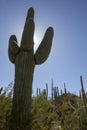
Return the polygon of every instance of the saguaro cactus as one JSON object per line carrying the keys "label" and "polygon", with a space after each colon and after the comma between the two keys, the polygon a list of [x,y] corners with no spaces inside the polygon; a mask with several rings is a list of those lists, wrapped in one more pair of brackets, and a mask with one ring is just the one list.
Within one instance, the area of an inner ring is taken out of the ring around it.
{"label": "saguaro cactus", "polygon": [[34,40],[33,40],[35,24],[34,23],[34,9],[32,8],[30,8],[27,15],[25,24],[22,36],[22,41],[21,39],[20,47],[18,46],[18,42],[16,36],[14,35],[11,36],[9,40],[9,44],[8,53],[10,61],[14,64],[15,64],[15,79],[14,86],[13,103],[11,121],[11,125],[9,129],[12,130],[31,130],[30,126],[29,125],[30,115],[31,107],[32,91],[32,87],[33,75],[35,64],[37,65],[43,63],[47,58],[50,52],[51,47],[52,43],[53,35],[53,29],[54,28],[50,27],[47,29],[43,39],[35,54],[34,53],[33,47],[34,45]]}
{"label": "saguaro cactus", "polygon": [[86,106],[86,96],[83,84],[82,76],[80,76],[81,88],[82,95],[83,105]]}

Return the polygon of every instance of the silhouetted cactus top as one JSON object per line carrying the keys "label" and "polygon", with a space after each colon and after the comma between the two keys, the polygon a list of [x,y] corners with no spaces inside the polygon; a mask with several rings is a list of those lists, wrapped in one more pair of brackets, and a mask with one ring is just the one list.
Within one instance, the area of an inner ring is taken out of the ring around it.
{"label": "silhouetted cactus top", "polygon": [[[26,20],[22,36],[22,41],[21,39],[20,47],[18,46],[18,42],[16,36],[14,35],[11,36],[9,40],[9,50],[8,52],[10,61],[13,63],[15,63],[15,60],[17,55],[21,50],[25,51],[29,51],[33,49],[34,41],[33,42],[34,34],[35,25],[34,22],[34,9],[32,8],[30,8],[27,14]],[[44,62],[47,58],[50,52],[51,47],[52,43],[53,35],[53,28],[51,27],[49,27],[46,32],[42,41],[37,51],[36,52],[35,56],[34,54],[35,58],[36,64],[40,64]]]}
{"label": "silhouetted cactus top", "polygon": [[27,126],[25,127],[26,122],[28,122],[30,117],[29,117],[31,106],[32,88],[33,75],[35,64],[40,64],[44,62],[47,59],[50,52],[51,47],[52,43],[53,35],[53,29],[54,28],[50,27],[47,29],[43,39],[37,50],[35,54],[34,53],[33,49],[34,43],[34,31],[35,27],[34,20],[34,9],[32,8],[30,8],[27,15],[24,28],[20,45],[20,47],[18,46],[18,42],[16,36],[14,35],[11,36],[9,40],[9,46],[8,53],[10,61],[15,64],[15,80],[14,87],[13,102],[12,113],[11,130],[17,130],[17,128],[19,128],[18,130],[25,130],[29,129],[30,130],[30,127]]}

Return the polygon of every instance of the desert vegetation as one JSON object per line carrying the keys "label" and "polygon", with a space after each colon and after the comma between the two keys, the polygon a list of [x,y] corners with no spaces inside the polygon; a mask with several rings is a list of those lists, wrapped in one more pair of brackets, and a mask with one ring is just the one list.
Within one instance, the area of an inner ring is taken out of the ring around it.
{"label": "desert vegetation", "polygon": [[[47,84],[46,83],[46,88],[41,91],[39,87],[36,91],[36,96],[32,97],[31,115],[30,119],[31,121],[31,128],[33,130],[86,130],[87,128],[87,94],[85,90],[84,89],[83,83],[82,76],[80,77],[81,85],[79,95],[77,95],[73,93],[68,92],[67,88],[65,86],[65,82],[64,85],[64,90],[59,90],[59,88],[54,86],[52,80],[51,91],[51,95],[49,98],[49,88]],[[9,124],[11,116],[12,105],[13,91],[13,84],[12,82],[6,87],[1,87],[0,90],[0,130],[8,130],[9,128]],[[29,123],[30,123],[30,122],[26,122]]]}

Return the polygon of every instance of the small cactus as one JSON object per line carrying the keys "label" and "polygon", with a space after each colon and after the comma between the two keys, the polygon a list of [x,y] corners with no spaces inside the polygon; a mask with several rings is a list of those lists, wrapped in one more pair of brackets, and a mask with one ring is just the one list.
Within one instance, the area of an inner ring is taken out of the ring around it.
{"label": "small cactus", "polygon": [[9,129],[12,130],[31,130],[30,124],[29,126],[28,126],[30,118],[31,105],[32,95],[32,88],[33,74],[35,66],[35,64],[38,65],[43,63],[47,59],[50,52],[51,47],[52,43],[53,35],[53,28],[51,27],[48,28],[41,43],[38,48],[35,54],[34,53],[33,47],[34,45],[34,40],[33,42],[34,34],[35,25],[34,22],[34,9],[32,8],[30,8],[27,15],[25,24],[22,36],[22,41],[21,39],[20,47],[18,46],[18,42],[16,36],[14,35],[11,36],[9,40],[9,44],[8,53],[10,61],[15,65],[15,80],[14,85],[13,102],[12,113],[11,120],[11,124]]}
{"label": "small cactus", "polygon": [[38,87],[36,93],[37,95],[38,97]]}
{"label": "small cactus", "polygon": [[46,99],[48,99],[48,84],[46,82]]}
{"label": "small cactus", "polygon": [[83,105],[86,106],[86,96],[83,84],[83,80],[81,75],[80,77],[81,87],[82,97],[83,101]]}
{"label": "small cactus", "polygon": [[64,82],[64,94],[67,94],[66,85]]}
{"label": "small cactus", "polygon": [[54,90],[53,85],[53,81],[52,79],[51,86],[51,94],[52,102],[53,104],[54,96]]}

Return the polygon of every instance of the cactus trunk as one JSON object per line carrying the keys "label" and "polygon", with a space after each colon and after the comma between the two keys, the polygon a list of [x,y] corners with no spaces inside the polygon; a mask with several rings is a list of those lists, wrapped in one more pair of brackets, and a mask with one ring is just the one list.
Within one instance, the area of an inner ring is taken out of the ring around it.
{"label": "cactus trunk", "polygon": [[12,118],[12,130],[22,130],[23,128],[24,127],[25,130],[29,129],[30,126],[27,126],[26,128],[23,126],[28,123],[31,110],[31,105],[32,89],[32,85],[33,75],[34,67],[35,63],[34,62],[33,55],[29,55],[31,54],[28,52],[20,52],[20,53],[16,59],[15,66],[15,77],[14,92],[13,101]]}

